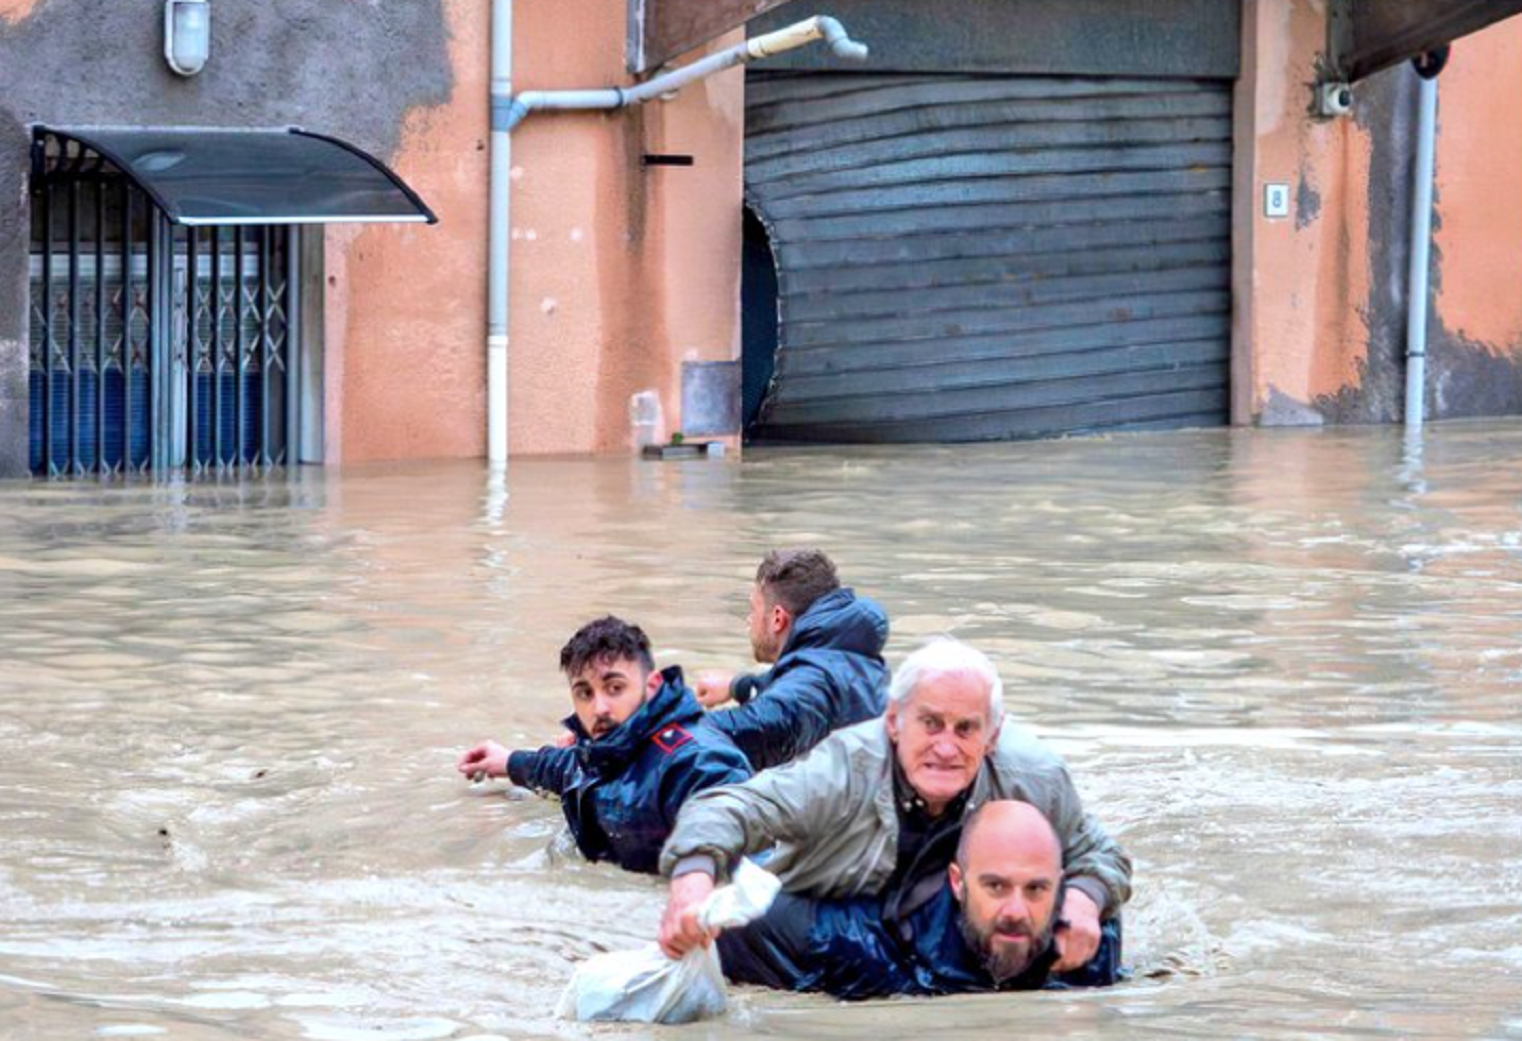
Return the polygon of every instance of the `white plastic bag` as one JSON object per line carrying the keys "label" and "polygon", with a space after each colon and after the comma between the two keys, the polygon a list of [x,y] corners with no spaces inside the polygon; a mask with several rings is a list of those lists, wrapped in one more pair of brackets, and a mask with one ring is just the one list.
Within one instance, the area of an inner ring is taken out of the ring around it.
{"label": "white plastic bag", "polygon": [[[579,966],[560,1000],[556,1015],[566,1019],[666,1023],[685,1023],[722,1013],[726,1006],[725,984],[715,944],[692,950],[679,960],[671,960],[653,943],[638,949],[598,955]],[[699,908],[698,919],[706,928],[721,929],[741,926],[757,918],[769,908],[780,887],[780,879],[747,860],[741,861],[730,884],[716,889]]]}

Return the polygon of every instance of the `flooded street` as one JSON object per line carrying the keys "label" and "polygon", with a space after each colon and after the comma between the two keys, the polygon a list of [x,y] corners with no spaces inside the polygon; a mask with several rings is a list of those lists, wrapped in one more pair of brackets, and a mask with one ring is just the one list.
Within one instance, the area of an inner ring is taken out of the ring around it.
{"label": "flooded street", "polygon": [[[1400,430],[1220,431],[949,448],[752,451],[742,462],[528,461],[513,464],[505,492],[470,462],[306,472],[296,481],[188,485],[0,484],[0,1038],[366,1039],[783,1036],[858,1041],[947,1030],[956,1039],[1012,1036],[1522,1038],[1522,423],[1430,427],[1420,460],[1404,456]],[[750,656],[744,621],[749,578],[765,548],[800,543],[827,549],[847,584],[883,603],[892,618],[891,663],[932,634],[950,632],[990,652],[1004,675],[1010,709],[1065,753],[1089,806],[1136,859],[1136,897],[1126,915],[1133,981],[1111,991],[841,1005],[824,998],[742,990],[726,1019],[688,1028],[591,1027],[555,1021],[552,1007],[579,959],[653,939],[665,895],[656,882],[568,856],[558,804],[457,779],[454,756],[484,736],[518,747],[550,740],[568,709],[557,650],[579,623],[610,610],[646,627],[664,664],[740,668]]]}

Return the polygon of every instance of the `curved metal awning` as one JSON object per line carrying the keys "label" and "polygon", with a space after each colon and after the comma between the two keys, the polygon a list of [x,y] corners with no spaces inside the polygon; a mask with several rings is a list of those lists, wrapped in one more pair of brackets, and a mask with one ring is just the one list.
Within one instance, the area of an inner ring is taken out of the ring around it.
{"label": "curved metal awning", "polygon": [[99,128],[38,126],[34,136],[43,152],[38,158],[49,170],[91,161],[88,152],[115,166],[151,197],[173,223],[192,226],[361,222],[438,222],[433,212],[412,189],[382,162],[345,141],[295,128],[244,130],[189,128]]}

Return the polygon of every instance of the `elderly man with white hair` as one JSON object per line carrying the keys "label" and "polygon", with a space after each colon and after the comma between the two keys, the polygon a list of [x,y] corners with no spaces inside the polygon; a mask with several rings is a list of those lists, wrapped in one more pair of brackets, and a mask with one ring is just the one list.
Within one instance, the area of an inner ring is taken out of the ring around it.
{"label": "elderly man with white hair", "polygon": [[894,674],[885,716],[835,732],[805,757],[739,784],[708,789],[687,801],[662,852],[660,869],[673,880],[659,942],[673,958],[712,939],[697,922],[696,908],[740,856],[773,850],[766,866],[782,879],[784,890],[821,899],[882,894],[894,917],[906,917],[938,891],[955,856],[963,820],[987,801],[1013,799],[1033,804],[1050,822],[1062,845],[1064,899],[1056,935],[1058,973],[1083,967],[1099,949],[1103,921],[1115,920],[1130,894],[1130,859],[1086,811],[1061,758],[1004,716],[1002,683],[986,655],[958,641],[943,637],[914,652]]}

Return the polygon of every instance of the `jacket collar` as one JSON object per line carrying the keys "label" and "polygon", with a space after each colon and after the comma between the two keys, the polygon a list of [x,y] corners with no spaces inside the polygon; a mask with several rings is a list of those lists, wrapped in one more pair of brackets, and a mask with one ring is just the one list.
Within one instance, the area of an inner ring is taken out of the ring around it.
{"label": "jacket collar", "polygon": [[1024,990],[1040,988],[1046,981],[1057,956],[1054,943],[1050,942],[1021,974],[998,983],[994,980],[980,954],[969,946],[962,934],[960,905],[954,898],[949,882],[916,918],[922,945],[933,949],[930,968],[937,975],[964,985],[970,981],[980,990]]}
{"label": "jacket collar", "polygon": [[582,769],[603,779],[620,774],[635,760],[655,734],[674,724],[688,724],[702,717],[703,711],[684,682],[681,667],[672,666],[660,671],[664,683],[623,724],[599,739],[591,739],[574,713],[562,723],[576,735],[575,751]]}
{"label": "jacket collar", "polygon": [[879,657],[888,637],[888,619],[880,607],[870,599],[859,597],[850,588],[840,588],[818,599],[797,619],[779,656],[779,660],[789,654],[808,649],[830,649]]}

